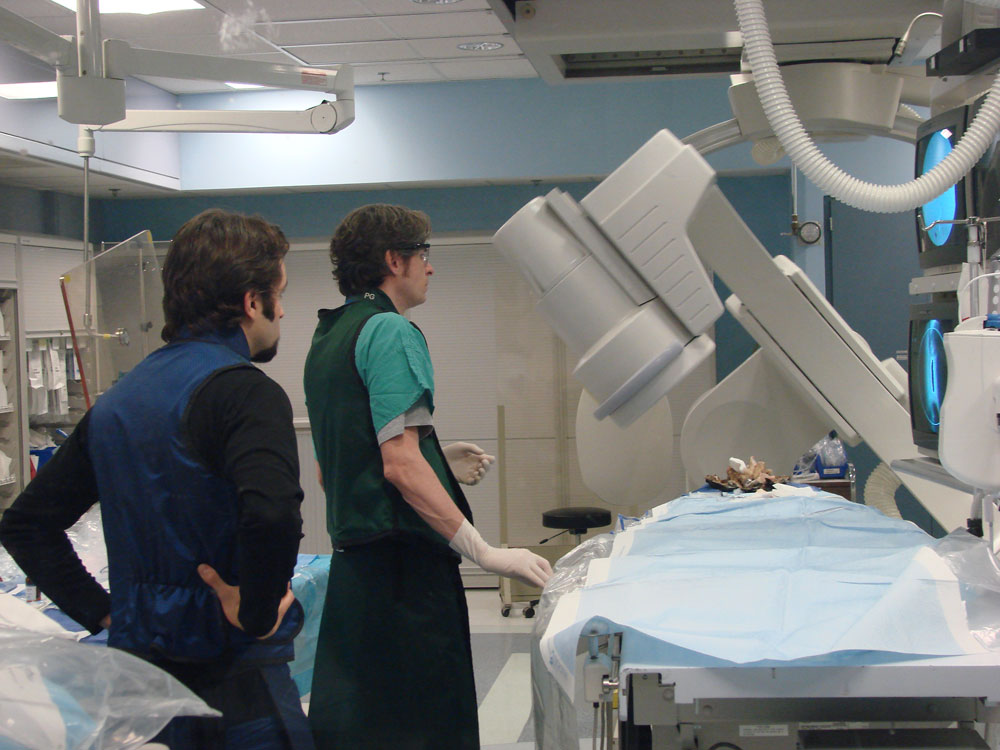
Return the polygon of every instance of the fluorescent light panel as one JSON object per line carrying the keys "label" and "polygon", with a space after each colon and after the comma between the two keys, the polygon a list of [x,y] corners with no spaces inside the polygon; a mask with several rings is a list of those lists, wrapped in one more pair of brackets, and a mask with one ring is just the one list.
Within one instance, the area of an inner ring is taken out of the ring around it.
{"label": "fluorescent light panel", "polygon": [[33,82],[4,84],[0,84],[0,97],[8,99],[53,99],[57,97],[57,86],[56,81],[46,81],[42,82]]}
{"label": "fluorescent light panel", "polygon": [[[101,14],[118,13],[128,13],[144,15],[148,15],[162,12],[195,9],[205,9],[202,5],[192,0],[100,0],[99,7]],[[75,12],[77,8],[77,0],[51,0],[59,5]]]}
{"label": "fluorescent light panel", "polygon": [[227,81],[224,84],[234,89],[258,89],[269,88],[262,85]]}

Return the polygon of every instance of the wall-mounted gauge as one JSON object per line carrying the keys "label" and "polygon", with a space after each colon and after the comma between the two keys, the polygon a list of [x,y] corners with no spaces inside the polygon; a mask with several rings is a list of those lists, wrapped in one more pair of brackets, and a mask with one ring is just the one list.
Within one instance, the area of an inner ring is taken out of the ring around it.
{"label": "wall-mounted gauge", "polygon": [[801,242],[811,245],[819,241],[822,235],[821,227],[819,223],[814,221],[805,221],[797,227],[796,235]]}

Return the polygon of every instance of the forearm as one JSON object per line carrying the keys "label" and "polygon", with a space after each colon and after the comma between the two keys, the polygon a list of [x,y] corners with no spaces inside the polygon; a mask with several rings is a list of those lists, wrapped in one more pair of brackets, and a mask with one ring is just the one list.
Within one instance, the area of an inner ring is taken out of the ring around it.
{"label": "forearm", "polygon": [[96,481],[86,453],[86,432],[88,419],[86,415],[76,430],[30,483],[0,519],[0,541],[21,568],[58,607],[94,633],[102,628],[101,621],[110,611],[110,596],[84,567],[65,533],[97,500]]}
{"label": "forearm", "polygon": [[417,428],[407,427],[403,434],[382,442],[381,449],[385,476],[400,492],[405,500],[427,523],[447,540],[452,548],[488,571],[517,578],[531,585],[542,587],[551,574],[549,563],[526,549],[499,549],[490,546],[459,510],[420,451]]}
{"label": "forearm", "polygon": [[247,492],[243,498],[238,543],[239,552],[238,567],[240,579],[240,597],[239,620],[246,633],[260,637],[272,629],[278,616],[278,606],[294,573],[302,527],[298,496],[293,495],[280,498],[266,497],[255,492]]}
{"label": "forearm", "polygon": [[436,474],[419,449],[419,441],[417,429],[407,428],[404,433],[383,443],[381,447],[385,479],[398,489],[403,498],[429,526],[450,541],[465,519]]}
{"label": "forearm", "polygon": [[93,633],[103,630],[102,620],[110,613],[110,595],[83,566],[64,530],[57,528],[47,528],[37,515],[15,503],[0,519],[0,541],[21,569],[56,606]]}
{"label": "forearm", "polygon": [[422,457],[410,466],[387,478],[400,492],[404,499],[428,525],[448,540],[452,538],[465,518],[445,489],[429,464]]}

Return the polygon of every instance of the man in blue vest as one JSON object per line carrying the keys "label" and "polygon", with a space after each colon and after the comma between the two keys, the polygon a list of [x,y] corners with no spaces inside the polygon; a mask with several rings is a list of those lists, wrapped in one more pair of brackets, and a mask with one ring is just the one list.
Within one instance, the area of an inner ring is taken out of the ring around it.
{"label": "man in blue vest", "polygon": [[[251,363],[271,360],[277,351],[288,242],[279,228],[260,219],[212,209],[189,220],[174,237],[163,268],[165,326],[161,335],[168,344],[152,353],[99,398],[68,439],[0,519],[0,540],[25,572],[64,611],[93,632],[108,628],[108,645],[132,652],[174,675],[224,715],[221,719],[176,718],[157,739],[173,749],[310,750],[313,744],[287,663],[293,658],[292,640],[302,625],[302,611],[289,586],[302,533],[297,451],[290,403],[282,388]],[[64,531],[96,502],[100,503],[109,561],[110,595],[94,580],[74,552]]]}
{"label": "man in blue vest", "polygon": [[455,476],[474,484],[482,472],[466,473],[469,463],[484,469],[486,459],[467,443],[451,455],[440,447],[433,428],[434,394],[433,370],[424,336],[402,314],[425,301],[432,268],[429,258],[430,223],[425,213],[378,203],[354,210],[337,228],[330,243],[334,275],[347,304],[334,310],[322,310],[305,366],[304,387],[320,475],[327,496],[328,526],[334,549],[317,650],[309,718],[319,750],[465,750],[479,747],[476,692],[473,679],[468,614],[458,566],[462,554],[486,570],[542,587],[551,573],[549,562],[525,549],[501,549],[488,545],[473,526],[471,510]]}

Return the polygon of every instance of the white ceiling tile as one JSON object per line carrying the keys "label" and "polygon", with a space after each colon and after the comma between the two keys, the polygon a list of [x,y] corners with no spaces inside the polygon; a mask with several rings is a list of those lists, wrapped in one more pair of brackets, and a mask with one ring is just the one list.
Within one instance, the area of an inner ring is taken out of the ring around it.
{"label": "white ceiling tile", "polygon": [[[5,171],[5,181],[15,185],[23,185],[42,190],[51,190],[78,195],[83,194],[83,169],[65,165],[47,165],[38,168],[13,172],[9,174]],[[118,189],[118,197],[134,197],[172,194],[170,190],[134,182],[92,171],[90,177],[90,195],[95,198],[110,198],[110,188]]]}
{"label": "white ceiling tile", "polygon": [[431,82],[447,80],[430,63],[380,63],[375,65],[354,66],[353,68],[356,85],[379,85],[397,83]]}
{"label": "white ceiling tile", "polygon": [[531,63],[524,57],[504,59],[448,61],[439,61],[432,64],[434,68],[440,72],[443,77],[449,80],[496,79],[505,78],[530,78],[539,77]]}
{"label": "white ceiling tile", "polygon": [[417,3],[412,0],[359,0],[372,14],[381,16],[402,15],[414,13],[426,14],[439,13],[455,13],[470,10],[489,9],[489,3],[485,0],[461,0],[457,3],[449,4]]}
{"label": "white ceiling tile", "polygon": [[[109,14],[101,16],[101,33],[104,38],[117,38],[127,40],[139,37],[203,34],[217,34],[225,15],[213,9],[177,11],[147,15],[129,14]],[[75,27],[66,33],[75,34]]]}
{"label": "white ceiling tile", "polygon": [[[471,61],[484,58],[517,55],[521,52],[511,37],[507,36],[497,35],[493,36],[434,39],[415,39],[410,42],[420,58],[435,60],[439,59],[458,58]],[[469,51],[458,49],[457,45],[463,42],[499,42],[504,46],[494,51]]]}
{"label": "white ceiling tile", "polygon": [[76,35],[76,28],[75,15],[71,14],[67,16],[50,16],[30,18],[21,14],[24,17],[45,29],[54,33],[62,35]]}
{"label": "white ceiling tile", "polygon": [[0,6],[24,17],[35,20],[45,17],[60,16],[71,18],[75,18],[75,13],[49,0],[0,0]]}
{"label": "white ceiling tile", "polygon": [[303,20],[338,18],[348,18],[373,15],[362,3],[355,0],[253,0],[252,5],[249,0],[202,0],[227,13],[260,22],[272,21]]}
{"label": "white ceiling tile", "polygon": [[435,37],[504,35],[505,27],[491,11],[474,11],[461,13],[394,16],[386,16],[383,20],[386,26],[399,38],[430,38]]}
{"label": "white ceiling tile", "polygon": [[281,46],[342,43],[393,40],[403,38],[388,28],[381,19],[370,18],[276,23],[258,26],[256,30],[262,36]]}
{"label": "white ceiling tile", "polygon": [[139,48],[191,54],[216,55],[241,55],[264,52],[273,52],[274,48],[264,41],[254,37],[242,39],[235,45],[224,45],[222,41],[217,34],[199,34],[195,35],[157,37],[137,37],[132,40],[128,40],[133,46]]}
{"label": "white ceiling tile", "polygon": [[10,152],[0,151],[0,169],[17,169],[27,167],[36,164],[35,160],[16,154]]}
{"label": "white ceiling tile", "polygon": [[375,62],[386,62],[408,60],[416,60],[421,57],[407,41],[392,41],[351,44],[340,44],[293,47],[288,50],[311,64],[364,63]]}

